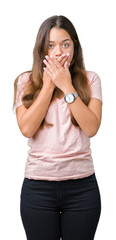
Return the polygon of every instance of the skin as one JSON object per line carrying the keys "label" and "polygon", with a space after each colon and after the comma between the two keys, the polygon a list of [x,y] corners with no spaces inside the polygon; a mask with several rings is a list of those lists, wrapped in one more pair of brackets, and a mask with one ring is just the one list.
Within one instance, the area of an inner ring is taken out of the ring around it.
{"label": "skin", "polygon": [[[51,28],[49,36],[49,42],[48,54],[49,55],[45,56],[44,62],[45,66],[43,74],[43,86],[40,93],[37,98],[31,106],[27,109],[22,105],[17,107],[16,111],[17,121],[20,129],[23,135],[28,138],[33,137],[36,132],[40,126],[42,121],[45,117],[55,88],[59,89],[60,98],[68,93],[73,93],[77,90],[73,86],[71,77],[69,69],[69,65],[73,57],[74,52],[74,48],[73,43],[69,35],[65,30],[56,28]],[[102,103],[99,99],[91,98],[88,107],[83,103],[79,96],[78,96],[72,104],[68,104],[69,108],[80,127],[83,131],[89,138],[94,136],[97,132],[99,128],[101,121],[102,107]],[[69,47],[67,44],[69,41]],[[67,41],[63,41],[67,39]]]}
{"label": "skin", "polygon": [[73,57],[74,51],[74,47],[73,42],[70,36],[64,29],[61,29],[54,27],[50,30],[49,37],[49,41],[48,56],[54,56],[56,60],[57,59],[59,59],[57,58],[64,54],[64,58],[66,53],[70,55],[70,61],[67,62],[71,62],[71,61]]}
{"label": "skin", "polygon": [[[62,54],[67,54],[67,52],[70,53],[70,63],[72,59],[74,52],[74,48],[73,43],[68,33],[63,29],[59,29],[55,27],[53,28],[52,28],[49,35],[49,39],[50,45],[48,51],[48,55],[47,55],[44,60],[44,64],[47,66],[43,69],[47,74],[56,87],[60,89],[63,93],[64,96],[68,93],[73,93],[76,91],[72,84],[72,81],[71,76],[69,70],[69,66],[66,60],[63,66],[62,66],[61,62],[58,61],[58,58],[62,56]],[[80,127],[85,133],[88,137],[90,137],[94,136],[97,132],[99,128],[101,121],[102,104],[100,100],[93,98],[92,97],[87,107],[82,101],[79,96],[78,96],[73,103],[69,104],[69,107],[75,119],[78,123]],[[69,39],[70,44],[69,44],[66,49],[63,44],[64,42],[66,43],[65,39]]]}
{"label": "skin", "polygon": [[[69,82],[71,82],[71,78],[70,73],[71,72],[67,71],[69,67],[73,57],[74,51],[74,45],[72,40],[70,36],[64,29],[61,29],[54,27],[50,30],[49,37],[49,41],[48,54],[49,55],[45,56],[44,63],[47,67],[48,61],[50,65],[49,68],[49,71],[51,69],[50,73],[46,70],[48,70],[47,68],[44,68],[44,70],[50,78],[54,84],[54,89],[56,86],[57,90],[57,96],[58,98],[62,98],[64,96],[62,82],[62,77],[64,86]],[[59,71],[62,71],[62,75],[61,82],[59,80],[58,82],[55,76],[54,80],[54,82],[52,77],[51,74],[50,74],[53,69],[50,68],[53,67],[53,60],[54,62],[54,69],[56,74],[57,72],[57,68],[61,70]],[[64,77],[65,74],[65,79]],[[59,64],[60,62],[60,66]]]}

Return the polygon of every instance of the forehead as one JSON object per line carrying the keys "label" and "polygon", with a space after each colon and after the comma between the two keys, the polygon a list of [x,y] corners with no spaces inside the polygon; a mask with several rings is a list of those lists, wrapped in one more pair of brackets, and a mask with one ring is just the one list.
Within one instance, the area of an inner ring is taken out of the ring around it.
{"label": "forehead", "polygon": [[61,28],[58,28],[54,27],[50,30],[49,35],[49,41],[58,41],[58,40],[62,41],[66,39],[72,40],[71,39],[71,38],[68,32],[65,30]]}

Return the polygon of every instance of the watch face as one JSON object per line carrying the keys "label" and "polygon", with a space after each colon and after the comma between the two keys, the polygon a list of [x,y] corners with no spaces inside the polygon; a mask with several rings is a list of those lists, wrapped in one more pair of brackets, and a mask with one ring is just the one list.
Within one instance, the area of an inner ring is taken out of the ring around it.
{"label": "watch face", "polygon": [[74,95],[72,94],[67,94],[65,98],[66,102],[71,103],[74,101]]}

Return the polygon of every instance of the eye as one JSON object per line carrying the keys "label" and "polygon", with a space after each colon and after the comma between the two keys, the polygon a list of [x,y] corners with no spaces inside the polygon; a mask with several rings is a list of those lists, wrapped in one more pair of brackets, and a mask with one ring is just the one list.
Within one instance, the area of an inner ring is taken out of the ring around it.
{"label": "eye", "polygon": [[55,46],[53,44],[49,44],[48,47],[49,48],[53,48]]}
{"label": "eye", "polygon": [[64,48],[68,48],[70,45],[68,43],[64,43],[63,46]]}

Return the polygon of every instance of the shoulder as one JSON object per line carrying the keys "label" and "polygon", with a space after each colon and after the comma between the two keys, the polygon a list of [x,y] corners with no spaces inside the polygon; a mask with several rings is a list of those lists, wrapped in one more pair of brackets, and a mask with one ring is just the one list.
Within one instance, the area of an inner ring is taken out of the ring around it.
{"label": "shoulder", "polygon": [[30,86],[32,82],[31,79],[32,71],[27,71],[29,72],[24,72],[20,74],[17,78],[17,89],[20,91],[25,90]]}
{"label": "shoulder", "polygon": [[28,72],[24,72],[20,74],[17,78],[18,79],[17,84],[17,86],[22,85],[24,82],[24,84],[28,82],[31,82],[31,78],[30,78],[32,74],[32,71],[26,71]]}
{"label": "shoulder", "polygon": [[89,86],[96,84],[101,84],[101,80],[100,77],[96,72],[92,71],[86,71],[87,76],[89,84],[91,85]]}
{"label": "shoulder", "polygon": [[86,71],[87,75],[88,82],[91,90],[91,98],[96,98],[102,101],[102,91],[101,80],[98,74],[94,72],[90,71]]}

